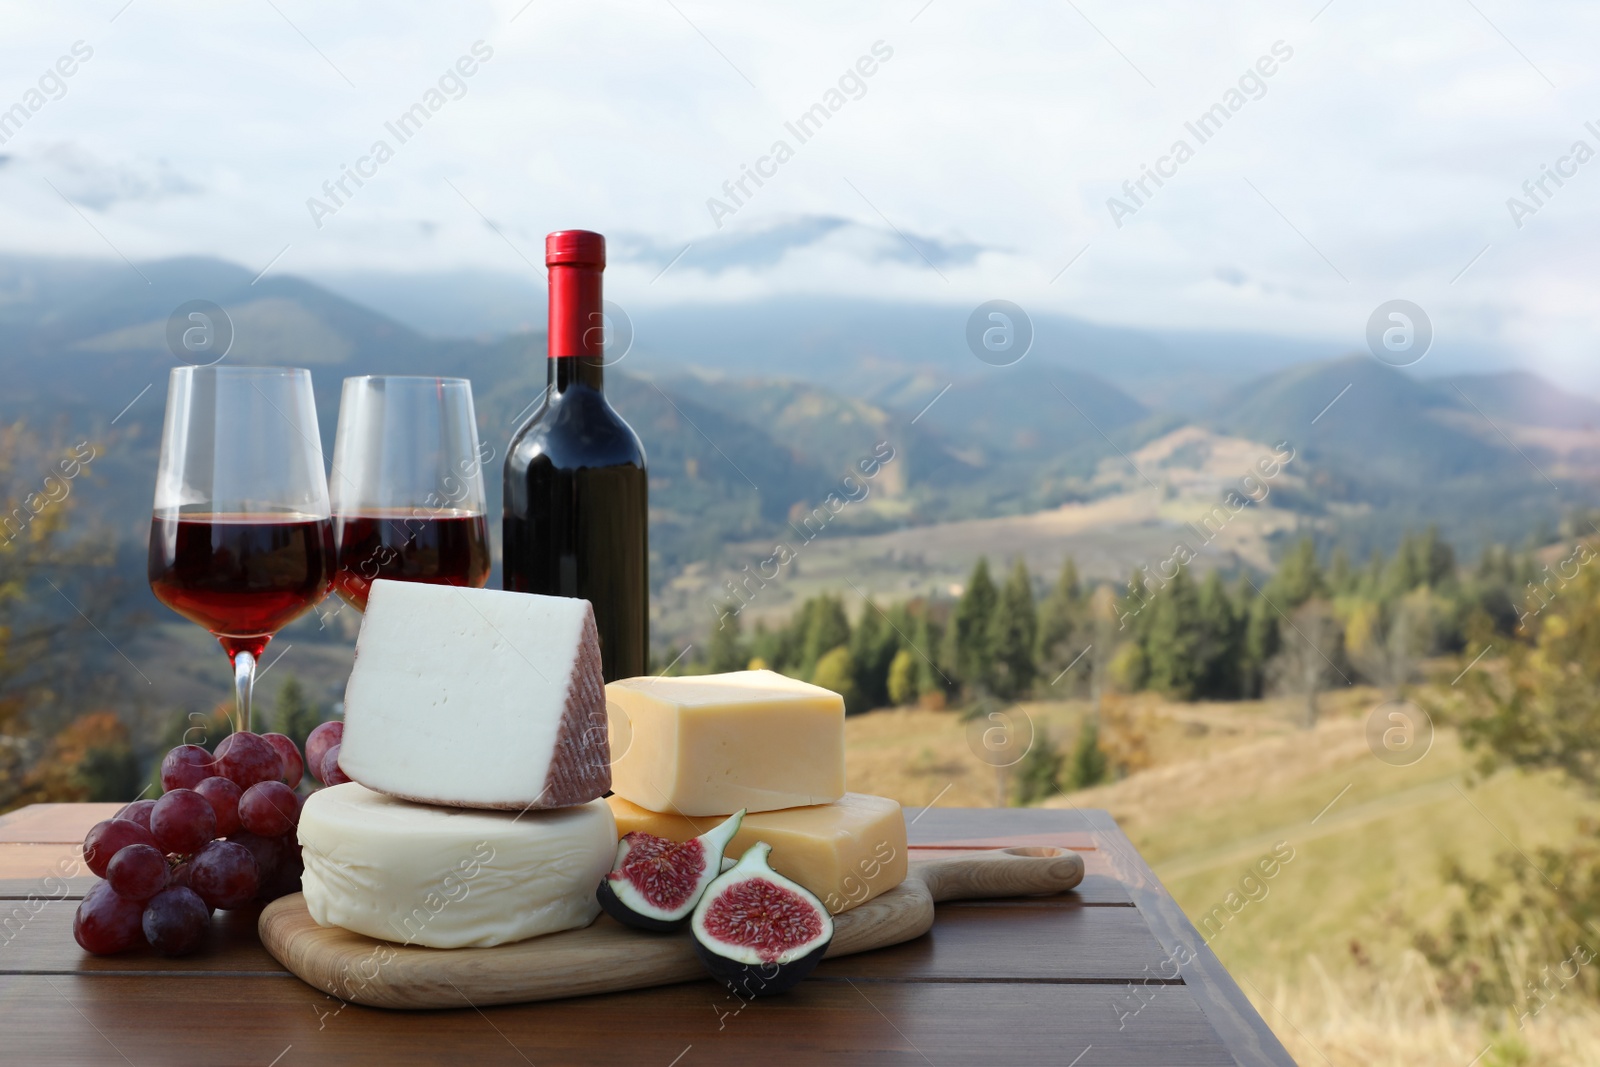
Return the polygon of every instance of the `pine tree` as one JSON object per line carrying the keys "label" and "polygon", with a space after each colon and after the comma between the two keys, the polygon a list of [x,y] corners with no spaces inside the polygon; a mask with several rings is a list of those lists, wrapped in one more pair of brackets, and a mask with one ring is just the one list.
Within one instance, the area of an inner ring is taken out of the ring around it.
{"label": "pine tree", "polygon": [[801,675],[808,675],[815,670],[821,657],[835,648],[848,645],[850,638],[850,626],[841,599],[835,596],[822,595],[808,602],[806,624],[801,662]]}
{"label": "pine tree", "polygon": [[746,669],[751,658],[749,649],[741,641],[742,629],[738,614],[729,611],[721,614],[721,623],[712,630],[707,649],[707,665],[711,673],[722,673]]}
{"label": "pine tree", "polygon": [[1109,770],[1109,759],[1100,744],[1099,720],[1097,716],[1089,715],[1082,720],[1078,736],[1064,774],[1063,787],[1069,791],[1091,787],[1105,780]]}
{"label": "pine tree", "polygon": [[1262,694],[1265,678],[1266,665],[1279,650],[1279,634],[1278,615],[1265,597],[1259,595],[1247,577],[1241,577],[1238,588],[1235,613],[1242,621],[1243,635],[1239,666],[1241,697],[1252,700]]}
{"label": "pine tree", "polygon": [[309,732],[322,722],[321,710],[311,703],[300,680],[291,673],[277,693],[272,721],[277,732],[288,735],[302,750]]}
{"label": "pine tree", "polygon": [[1278,609],[1287,612],[1316,596],[1326,595],[1326,583],[1317,562],[1314,542],[1308,537],[1300,540],[1282,560],[1266,591]]}
{"label": "pine tree", "polygon": [[1033,682],[1036,671],[1034,656],[1038,625],[1030,575],[1023,560],[1018,558],[990,616],[986,641],[993,658],[992,676],[994,691],[1004,699],[1015,699],[1027,693]]}
{"label": "pine tree", "polygon": [[1037,662],[1042,665],[1054,665],[1063,653],[1070,657],[1077,654],[1068,648],[1081,624],[1082,616],[1082,596],[1077,568],[1072,558],[1067,556],[1056,583],[1040,607]]}
{"label": "pine tree", "polygon": [[947,694],[950,688],[948,675],[942,672],[938,664],[933,658],[937,653],[943,633],[932,617],[930,605],[925,604],[917,619],[916,627],[912,634],[911,651],[915,658],[915,687],[918,698],[932,694]]}
{"label": "pine tree", "polygon": [[1198,654],[1201,644],[1199,600],[1186,566],[1180,566],[1165,589],[1158,593],[1149,610],[1152,614],[1143,642],[1148,672],[1148,685],[1183,701],[1192,698],[1200,680],[1201,668]]}
{"label": "pine tree", "polygon": [[891,703],[888,684],[890,666],[899,648],[899,637],[892,623],[870,598],[863,605],[861,617],[852,635],[850,647],[857,674],[857,685],[864,703],[869,707],[881,707]]}
{"label": "pine tree", "polygon": [[1237,699],[1242,695],[1239,670],[1243,633],[1230,596],[1218,570],[1212,570],[1199,592],[1197,626],[1199,637],[1195,653],[1198,669],[1194,695],[1215,699]]}
{"label": "pine tree", "polygon": [[1013,782],[1014,803],[1024,806],[1052,797],[1060,791],[1065,759],[1050,738],[1047,728],[1041,726],[1031,745],[1017,765]]}
{"label": "pine tree", "polygon": [[947,652],[946,661],[955,671],[955,681],[972,689],[987,691],[992,689],[994,665],[992,648],[989,643],[989,623],[998,601],[998,593],[991,579],[987,559],[980,557],[957,605],[945,637]]}

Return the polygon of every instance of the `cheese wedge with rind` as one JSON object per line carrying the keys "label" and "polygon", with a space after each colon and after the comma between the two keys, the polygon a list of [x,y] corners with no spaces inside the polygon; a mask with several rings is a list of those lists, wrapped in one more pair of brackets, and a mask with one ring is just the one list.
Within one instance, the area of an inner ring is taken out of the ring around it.
{"label": "cheese wedge with rind", "polygon": [[521,814],[420,805],[382,795],[353,782],[319,790],[308,797],[297,829],[305,866],[301,885],[310,916],[322,926],[336,926],[377,939],[434,948],[489,947],[590,924],[600,912],[595,890],[615,856],[617,836],[610,808],[602,799],[574,807]]}
{"label": "cheese wedge with rind", "polygon": [[[759,840],[774,846],[768,861],[774,870],[807,888],[835,915],[851,909],[901,884],[908,871],[907,831],[900,803],[889,798],[848,792],[836,803],[745,815],[725,854],[740,855]],[[706,832],[720,821],[720,817],[692,817],[650,811],[617,795],[606,798],[615,816],[619,837],[638,830],[675,841],[684,841]]]}
{"label": "cheese wedge with rind", "polygon": [[673,812],[689,816],[722,815],[741,809],[753,813],[832,802],[844,795],[844,704],[838,693],[763,669],[702,676],[632,678],[607,685],[613,753],[612,786],[615,793],[649,810]]}
{"label": "cheese wedge with rind", "polygon": [[601,798],[612,784],[600,648],[591,605],[580,599],[380,580],[372,584],[347,688],[340,766],[346,775],[372,789],[420,803],[515,810],[563,807]]}

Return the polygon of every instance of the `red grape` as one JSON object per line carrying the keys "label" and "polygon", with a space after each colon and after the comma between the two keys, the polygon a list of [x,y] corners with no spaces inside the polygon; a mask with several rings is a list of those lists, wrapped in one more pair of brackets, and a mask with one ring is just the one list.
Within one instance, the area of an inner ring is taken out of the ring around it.
{"label": "red grape", "polygon": [[150,900],[143,910],[142,927],[145,937],[156,950],[165,956],[179,956],[188,954],[198,947],[209,926],[210,913],[199,895],[189,888],[176,887],[163,890]]}
{"label": "red grape", "polygon": [[342,719],[323,723],[314,728],[307,737],[305,748],[305,761],[307,769],[320,780],[324,757],[329,748],[341,743],[344,724]]}
{"label": "red grape", "polygon": [[257,898],[268,902],[284,895],[302,891],[301,878],[303,871],[302,847],[288,838],[279,838],[286,844],[277,869],[270,880],[264,880]]}
{"label": "red grape", "polygon": [[184,855],[194,853],[216,837],[217,819],[211,804],[204,796],[192,789],[176,789],[165,794],[158,800],[151,814],[151,829],[157,845],[166,852]]}
{"label": "red grape", "polygon": [[186,744],[170,750],[164,758],[161,767],[161,780],[163,791],[170,791],[181,788],[192,788],[205,778],[218,773],[214,768],[214,757],[202,746]]}
{"label": "red grape", "polygon": [[217,773],[232,780],[244,790],[260,782],[280,779],[283,773],[282,761],[273,745],[254,732],[242,731],[231,734],[220,743],[217,749]]}
{"label": "red grape", "polygon": [[281,780],[291,788],[298,787],[303,775],[304,765],[301,753],[291,738],[281,733],[268,733],[260,736],[272,745],[280,758],[284,769]]}
{"label": "red grape", "polygon": [[239,820],[246,830],[268,837],[285,835],[291,832],[299,821],[299,803],[294,791],[282,782],[264,782],[253,786],[244,793],[239,802]]}
{"label": "red grape", "polygon": [[242,792],[241,788],[228,778],[215,776],[206,779],[193,788],[211,804],[216,820],[215,837],[227,837],[240,829],[238,806]]}
{"label": "red grape", "polygon": [[116,814],[115,819],[135,822],[148,830],[150,814],[156,801],[147,799],[133,801],[123,809]]}
{"label": "red grape", "polygon": [[252,853],[243,845],[227,841],[214,841],[203,849],[189,865],[189,885],[209,907],[224,909],[237,908],[253,899],[260,887],[260,875]]}
{"label": "red grape", "polygon": [[84,841],[84,860],[91,872],[103,878],[112,859],[122,848],[134,844],[157,845],[156,841],[151,831],[135,822],[124,820],[105,820],[92,827]]}
{"label": "red grape", "polygon": [[84,950],[100,955],[114,954],[137,946],[144,942],[141,920],[144,905],[118,895],[107,882],[95,885],[79,905],[73,923],[74,938]]}
{"label": "red grape", "polygon": [[342,748],[342,744],[335,744],[324,754],[319,776],[324,785],[332,786],[346,783],[352,780],[342,770],[338,763],[340,753]]}
{"label": "red grape", "polygon": [[245,847],[252,855],[256,862],[261,884],[266,884],[277,871],[285,855],[287,847],[295,843],[284,837],[271,837],[258,835],[247,831],[241,831],[230,838],[231,842]]}
{"label": "red grape", "polygon": [[131,901],[144,902],[167,886],[169,874],[165,856],[159,849],[148,845],[136,844],[124,847],[113,858],[107,869],[106,879],[117,894]]}

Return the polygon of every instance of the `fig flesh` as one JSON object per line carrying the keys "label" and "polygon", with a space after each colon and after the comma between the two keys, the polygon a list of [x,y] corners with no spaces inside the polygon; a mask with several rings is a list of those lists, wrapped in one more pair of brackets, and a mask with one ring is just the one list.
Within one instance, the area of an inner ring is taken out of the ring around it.
{"label": "fig flesh", "polygon": [[744,811],[740,811],[704,834],[685,842],[675,842],[641,831],[630,832],[619,843],[615,865],[598,886],[597,898],[604,911],[626,926],[653,931],[670,931],[684,926],[706,889],[723,869],[725,849],[738,830]]}
{"label": "fig flesh", "polygon": [[742,999],[773,995],[791,990],[814,970],[828,949],[834,933],[833,918],[820,900],[804,887],[772,870],[767,861],[772,846],[759,841],[728,871],[718,876],[706,889],[692,916],[691,930],[697,954],[711,974]]}

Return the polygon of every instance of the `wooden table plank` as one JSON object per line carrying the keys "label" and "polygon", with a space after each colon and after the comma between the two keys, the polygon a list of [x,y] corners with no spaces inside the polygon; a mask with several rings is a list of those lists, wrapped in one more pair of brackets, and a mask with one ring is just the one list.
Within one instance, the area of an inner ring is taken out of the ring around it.
{"label": "wooden table plank", "polygon": [[258,972],[288,974],[261,946],[255,926],[261,908],[254,906],[234,912],[216,912],[204,947],[191,956],[169,960],[147,948],[110,956],[93,956],[79,947],[71,934],[73,918],[79,901],[71,899],[40,901],[35,912],[17,902],[0,902],[0,975],[21,973],[62,975],[108,973]]}
{"label": "wooden table plank", "polygon": [[1188,989],[1162,986],[1131,1019],[1119,1014],[1120,987],[1049,984],[958,984],[812,980],[787,996],[743,1004],[706,983],[552,1003],[425,1013],[389,1012],[341,1005],[291,978],[21,977],[0,979],[0,1005],[8,1061],[66,1067],[127,1062],[175,1067],[281,1063],[282,1067],[350,1067],[354,1064],[417,1065],[635,1064],[650,1067],[856,1065],[984,1064],[988,1067],[1071,1063],[1093,1045],[1081,1064],[1097,1067],[1221,1067],[1236,1062],[1206,1023]]}
{"label": "wooden table plank", "polygon": [[973,901],[967,906],[938,905],[934,927],[927,935],[910,942],[867,953],[823,961],[817,973],[832,977],[914,979],[1105,981],[1128,982],[1151,975],[1166,955],[1135,908],[1126,907],[1064,907],[1048,903],[991,907]]}
{"label": "wooden table plank", "polygon": [[1112,860],[1120,880],[1127,885],[1138,909],[1167,954],[1167,974],[1176,968],[1207,1017],[1243,1067],[1293,1067],[1295,1062],[1248,1000],[1201,935],[1107,811],[1078,809],[1078,813],[1095,826],[1105,855]]}
{"label": "wooden table plank", "polygon": [[80,844],[0,844],[0,900],[34,897],[81,897],[98,879],[83,865]]}
{"label": "wooden table plank", "polygon": [[127,805],[119,803],[69,804],[54,803],[30,805],[0,816],[0,843],[67,843],[80,844],[89,828],[99,821],[112,818]]}

